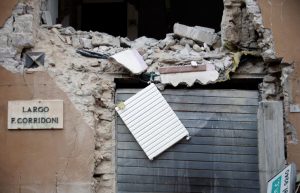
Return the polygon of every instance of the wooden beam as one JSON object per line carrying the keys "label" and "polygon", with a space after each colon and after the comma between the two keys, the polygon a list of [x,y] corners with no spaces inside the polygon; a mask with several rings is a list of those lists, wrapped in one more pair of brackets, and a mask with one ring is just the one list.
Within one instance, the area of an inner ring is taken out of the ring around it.
{"label": "wooden beam", "polygon": [[281,101],[264,101],[259,103],[258,114],[258,137],[259,167],[260,189],[260,193],[267,193],[267,184],[269,180],[283,169],[285,165],[284,142],[283,116],[283,105]]}

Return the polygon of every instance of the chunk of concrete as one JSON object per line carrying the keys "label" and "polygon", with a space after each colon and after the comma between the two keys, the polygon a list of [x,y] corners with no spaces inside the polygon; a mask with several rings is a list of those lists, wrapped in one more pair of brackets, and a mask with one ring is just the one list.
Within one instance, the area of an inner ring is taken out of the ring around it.
{"label": "chunk of concrete", "polygon": [[15,21],[13,25],[14,27],[14,32],[19,33],[32,33],[33,31],[33,15],[29,14],[24,14],[26,15],[23,15],[15,17]]}
{"label": "chunk of concrete", "polygon": [[80,42],[83,48],[91,49],[93,47],[92,44],[92,40],[90,39],[84,38],[80,38]]}
{"label": "chunk of concrete", "polygon": [[132,42],[131,47],[137,49],[149,46],[153,46],[157,44],[158,42],[159,41],[153,38],[148,38],[145,36],[141,36],[143,37],[140,37],[136,39]]}
{"label": "chunk of concrete", "polygon": [[33,34],[31,33],[14,33],[12,34],[11,35],[12,45],[20,49],[25,48],[30,48],[34,47],[35,42],[34,39]]}
{"label": "chunk of concrete", "polygon": [[218,35],[216,34],[214,29],[212,29],[204,27],[197,26],[193,27],[191,27],[177,23],[175,23],[173,29],[174,33],[179,36],[188,38],[198,42],[202,42],[207,44],[211,46],[212,45],[217,42],[218,38]]}
{"label": "chunk of concrete", "polygon": [[108,34],[102,33],[101,33],[94,35],[92,38],[92,42],[91,42],[93,46],[107,45],[108,46],[115,46],[120,47],[120,39],[115,37]]}

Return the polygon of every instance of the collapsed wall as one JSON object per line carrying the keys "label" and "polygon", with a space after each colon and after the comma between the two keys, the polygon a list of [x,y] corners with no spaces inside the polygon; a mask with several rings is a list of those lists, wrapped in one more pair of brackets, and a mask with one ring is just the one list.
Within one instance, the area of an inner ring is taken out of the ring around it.
{"label": "collapsed wall", "polygon": [[[159,77],[141,81],[153,81],[163,88],[167,84],[175,86],[182,84],[189,86],[196,84],[210,84],[227,81],[235,74],[240,74],[247,78],[259,77],[263,80],[260,86],[262,100],[284,100],[286,109],[288,104],[288,94],[286,80],[291,68],[288,64],[282,63],[280,58],[276,58],[270,30],[263,27],[261,14],[255,0],[225,0],[223,17],[221,27],[221,32],[217,33],[210,29],[199,27],[190,27],[179,24],[174,24],[174,33],[166,35],[166,39],[160,40],[145,37],[141,37],[133,41],[123,37],[114,37],[105,33],[88,31],[77,31],[71,27],[41,25],[40,11],[46,9],[44,1],[32,0],[18,4],[10,17],[0,31],[0,62],[1,66],[12,72],[22,74],[44,71],[50,75],[62,91],[66,93],[73,104],[94,133],[94,160],[91,164],[94,169],[91,184],[93,192],[115,192],[115,146],[114,129],[115,113],[114,108],[115,78],[139,78],[125,68],[108,57],[128,49],[136,49],[148,66],[147,73],[159,75],[158,67],[180,66],[195,62],[199,65],[210,65],[217,74],[216,79],[206,75],[206,80],[199,78],[194,78],[187,80],[181,76],[182,80],[175,83],[173,78],[168,78],[169,82],[163,83]],[[30,51],[45,52],[45,64],[36,68],[24,68],[24,62],[25,54]],[[98,54],[96,58],[88,57],[78,53],[78,49],[90,51],[93,55]],[[289,134],[294,134],[289,129]]]}

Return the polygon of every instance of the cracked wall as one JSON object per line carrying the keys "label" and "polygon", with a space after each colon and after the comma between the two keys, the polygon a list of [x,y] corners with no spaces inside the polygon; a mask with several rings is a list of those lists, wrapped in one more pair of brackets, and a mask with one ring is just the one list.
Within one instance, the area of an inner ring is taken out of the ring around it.
{"label": "cracked wall", "polygon": [[[0,140],[0,164],[0,192],[6,193],[11,192],[33,193],[66,192],[74,192],[87,193],[92,192],[92,186],[94,182],[92,176],[94,168],[94,134],[90,127],[84,122],[81,116],[67,96],[45,72],[39,72],[32,74],[18,74],[12,73],[0,67],[0,89],[1,93],[0,102]],[[17,130],[15,131],[7,130],[7,104],[8,100],[52,99],[56,98],[64,100],[64,130]]]}
{"label": "cracked wall", "polygon": [[[269,0],[267,1],[259,0],[260,5],[263,13],[264,23],[267,27],[271,29],[274,35],[276,52],[278,56],[282,56],[286,62],[293,63],[294,71],[290,77],[287,81],[287,88],[286,92],[289,95],[287,107],[286,106],[287,112],[289,112],[289,104],[300,104],[300,99],[299,94],[300,90],[299,79],[300,68],[299,67],[300,61],[299,50],[300,38],[298,34],[300,21],[300,15],[299,10],[300,2],[296,0]],[[298,142],[300,129],[300,121],[299,113],[289,113],[288,114],[288,120],[291,124],[288,131],[289,135],[287,139],[288,146],[287,147],[287,157],[290,162],[295,162],[298,167],[297,169],[299,170],[300,161],[299,150],[299,146]]]}
{"label": "cracked wall", "polygon": [[[99,53],[111,55],[130,48],[137,49],[142,56],[148,66],[148,72],[157,72],[158,67],[188,64],[192,61],[202,64],[208,64],[213,65],[220,75],[216,82],[228,81],[232,74],[241,74],[247,77],[259,76],[263,81],[260,87],[263,100],[284,100],[283,88],[280,82],[283,76],[282,72],[285,66],[275,56],[271,32],[263,26],[260,11],[255,1],[225,0],[221,34],[214,34],[222,38],[222,44],[208,46],[202,42],[173,34],[167,34],[165,39],[159,40],[145,37],[141,37],[133,41],[122,37],[114,37],[108,34],[97,32],[76,31],[73,27],[63,27],[59,25],[49,26],[40,26],[40,10],[46,10],[45,1],[32,0],[18,4],[3,28],[0,29],[0,64],[9,71],[2,69],[3,77],[8,76],[0,88],[1,93],[8,93],[0,101],[2,105],[1,124],[2,142],[9,144],[2,147],[4,152],[13,151],[8,154],[13,159],[20,160],[19,168],[15,171],[16,163],[6,163],[5,154],[1,157],[5,167],[6,174],[13,170],[11,178],[0,177],[0,184],[7,184],[4,193],[16,191],[15,184],[20,184],[21,192],[87,192],[110,193],[115,191],[115,147],[114,124],[115,115],[114,106],[115,78],[136,78],[122,66],[107,59],[100,59],[84,57],[76,52],[76,48],[83,48]],[[60,131],[22,131],[12,132],[6,130],[6,124],[7,100],[22,99],[35,99],[33,98],[54,99],[64,98],[65,104],[65,128]],[[46,52],[45,66],[34,69],[23,69],[24,55],[27,51]],[[16,146],[7,141],[22,138]],[[47,150],[54,146],[55,151],[51,157]],[[34,164],[41,172],[35,172]],[[48,184],[46,189],[41,190],[44,184]],[[51,166],[44,165],[47,159]],[[23,140],[24,134],[29,136]],[[27,166],[31,162],[32,168]],[[41,136],[40,140],[35,135]],[[40,148],[36,143],[41,143]]]}

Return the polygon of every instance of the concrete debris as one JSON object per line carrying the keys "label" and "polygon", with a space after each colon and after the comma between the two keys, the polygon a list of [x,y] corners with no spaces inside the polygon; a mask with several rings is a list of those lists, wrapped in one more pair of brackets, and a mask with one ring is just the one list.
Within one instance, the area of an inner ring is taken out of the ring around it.
{"label": "concrete debris", "polygon": [[181,38],[179,42],[180,45],[185,46],[188,44],[188,45],[193,46],[194,42],[193,40],[185,38]]}
{"label": "concrete debris", "polygon": [[193,48],[196,52],[200,52],[205,50],[201,48],[203,47],[201,47],[197,44],[195,44],[194,43]]}
{"label": "concrete debris", "polygon": [[57,28],[52,28],[51,30],[54,34],[58,35],[56,36],[60,38],[59,39],[63,42],[67,41],[65,39],[60,33]]}
{"label": "concrete debris", "polygon": [[208,66],[207,64],[207,71],[191,72],[176,73],[168,74],[161,74],[161,83],[164,84],[170,84],[175,87],[179,85],[180,84],[184,84],[190,87],[194,85],[196,82],[201,84],[205,85],[209,83],[212,83],[217,81],[219,77],[219,74],[215,69],[213,65],[209,64]]}
{"label": "concrete debris", "polygon": [[174,34],[178,35],[179,36],[189,38],[193,40],[198,42],[202,42],[207,44],[211,46],[216,43],[218,39],[218,35],[215,33],[214,29],[212,29],[204,27],[197,26],[193,27],[191,27],[177,23],[175,23],[173,28]]}
{"label": "concrete debris", "polygon": [[172,46],[176,44],[176,40],[174,39],[173,34],[167,34],[165,39],[164,39],[160,41],[159,40],[158,47],[161,49],[168,49]]}
{"label": "concrete debris", "polygon": [[129,70],[134,74],[140,74],[145,71],[148,67],[147,65],[140,54],[134,49],[130,49],[116,54],[110,57],[112,58],[117,62],[122,65]]}
{"label": "concrete debris", "polygon": [[130,42],[129,38],[125,37],[127,38],[121,37],[120,40],[120,46],[127,48],[131,47],[131,40]]}
{"label": "concrete debris", "polygon": [[59,32],[63,35],[71,36],[72,35],[76,33],[76,31],[73,27],[69,26],[64,28],[59,29]]}
{"label": "concrete debris", "polygon": [[30,14],[26,14],[15,18],[14,27],[14,32],[19,33],[32,33],[33,31],[33,16]]}
{"label": "concrete debris", "polygon": [[14,33],[10,35],[11,41],[13,46],[17,48],[19,52],[24,48],[30,48],[34,47],[35,43],[33,34],[31,33]]}
{"label": "concrete debris", "polygon": [[120,39],[105,33],[95,33],[92,37],[92,38],[91,42],[93,46],[101,46],[99,45],[113,46],[120,47]]}
{"label": "concrete debris", "polygon": [[79,41],[83,48],[89,49],[93,48],[92,41],[91,39],[85,38],[80,38]]}
{"label": "concrete debris", "polygon": [[147,47],[154,46],[159,42],[156,39],[152,38],[148,38],[144,36],[141,37],[136,39],[131,43],[131,47],[137,49]]}
{"label": "concrete debris", "polygon": [[53,24],[50,12],[48,11],[42,11],[41,16],[42,22],[47,25],[52,26]]}

